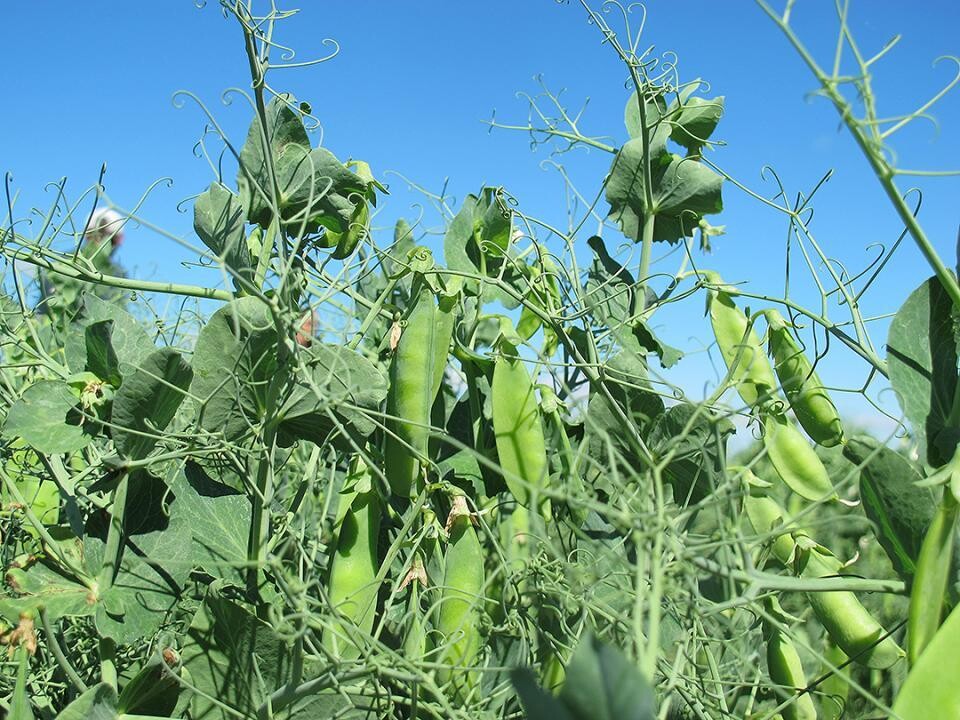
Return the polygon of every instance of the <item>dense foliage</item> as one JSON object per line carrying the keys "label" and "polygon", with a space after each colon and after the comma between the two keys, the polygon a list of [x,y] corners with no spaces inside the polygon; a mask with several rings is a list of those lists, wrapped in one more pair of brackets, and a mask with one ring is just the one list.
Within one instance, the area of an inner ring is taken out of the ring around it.
{"label": "dense foliage", "polygon": [[[960,665],[955,546],[960,480],[959,285],[936,253],[897,186],[883,122],[873,115],[868,70],[841,17],[841,47],[848,43],[860,74],[828,74],[806,51],[784,15],[757,1],[806,60],[933,269],[896,313],[883,354],[876,351],[857,301],[874,276],[838,274],[808,231],[809,195],[791,206],[782,194],[765,202],[779,209],[832,300],[814,311],[789,298],[761,298],[703,268],[729,179],[710,159],[724,104],[640,47],[640,35],[610,28],[611,12],[583,8],[624,64],[634,91],[625,100],[626,142],[617,148],[583,135],[555,97],[556,113],[533,108],[529,130],[539,142],[586,145],[613,158],[593,205],[566,231],[527,215],[503,187],[483,187],[455,206],[435,197],[446,222],[441,255],[418,225],[400,221],[389,241],[374,236],[372,221],[387,189],[366,161],[343,161],[311,139],[312,107],[268,85],[274,28],[289,16],[274,7],[261,17],[245,2],[221,0],[223,15],[243,28],[255,111],[244,143],[230,144],[237,176],[219,175],[194,201],[194,229],[225,284],[212,288],[125,278],[111,258],[119,229],[89,219],[79,205],[57,204],[31,236],[13,218],[2,234],[6,273],[0,327],[3,424],[0,445],[3,668],[0,705],[9,718],[515,718],[548,719],[960,717]],[[912,444],[897,450],[844,424],[818,369],[824,338],[847,346],[897,393]],[[705,303],[723,377],[704,401],[694,401],[664,380],[682,354],[657,338],[650,320],[667,302]],[[666,283],[651,280],[656,243],[682,247],[683,265]],[[147,299],[158,294],[182,298],[180,314],[150,318]],[[759,439],[747,452],[727,458],[736,419]],[[624,236],[640,250],[635,268],[614,251]],[[599,211],[609,241],[581,229]],[[202,320],[185,308],[199,298]]]}

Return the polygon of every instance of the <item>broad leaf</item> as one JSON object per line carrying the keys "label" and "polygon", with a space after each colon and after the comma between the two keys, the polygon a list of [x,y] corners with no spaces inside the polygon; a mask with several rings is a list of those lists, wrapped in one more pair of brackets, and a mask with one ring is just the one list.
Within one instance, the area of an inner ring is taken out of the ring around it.
{"label": "broad leaf", "polygon": [[629,140],[618,152],[612,166],[606,188],[606,198],[610,205],[610,218],[617,222],[625,235],[636,242],[640,242],[645,217],[651,212],[655,215],[653,237],[655,241],[677,242],[685,237],[690,237],[704,215],[721,212],[723,206],[721,194],[722,178],[702,163],[690,158],[682,158],[667,151],[665,144],[658,139],[650,145],[652,207],[646,207],[644,171],[644,150],[642,138]]}
{"label": "broad leaf", "polygon": [[309,440],[321,445],[334,433],[360,438],[368,436],[378,427],[370,413],[377,410],[387,394],[387,381],[385,375],[371,362],[357,352],[341,345],[315,343],[303,351],[305,368],[291,394],[280,411],[281,421],[280,428],[284,441],[288,443],[295,439]]}
{"label": "broad leaf", "polygon": [[237,181],[240,199],[248,222],[267,228],[272,216],[271,203],[272,191],[267,162],[267,157],[280,158],[290,146],[300,149],[301,153],[310,151],[310,142],[300,117],[288,104],[289,97],[271,99],[266,108],[266,128],[261,124],[259,116],[255,115],[239,157],[240,165]]}
{"label": "broad leaf", "polygon": [[656,700],[653,689],[641,672],[619,650],[598,640],[590,634],[583,638],[566,668],[565,681],[558,697],[554,697],[537,687],[527,672],[514,672],[512,678],[529,720],[654,720],[656,716]]}
{"label": "broad leaf", "polygon": [[926,451],[927,461],[934,466],[944,465],[952,456],[957,444],[956,431],[943,432],[955,397],[958,379],[958,353],[952,302],[936,277],[929,279],[913,292],[897,312],[890,326],[887,347],[887,361],[890,381],[905,415]]}
{"label": "broad leaf", "polygon": [[683,101],[676,116],[671,117],[673,124],[671,135],[672,140],[687,149],[688,154],[697,154],[715,129],[723,113],[724,107],[724,96],[720,96],[710,99],[695,97],[689,97]]}
{"label": "broad leaf", "polygon": [[12,439],[21,438],[38,452],[50,454],[71,453],[86,447],[94,437],[94,432],[78,408],[78,400],[67,384],[58,381],[42,380],[28,387],[21,397],[13,404],[8,412],[3,428],[3,436]]}
{"label": "broad leaf", "polygon": [[87,369],[88,360],[86,338],[86,327],[105,320],[113,320],[110,335],[110,342],[120,363],[136,367],[151,353],[156,349],[154,341],[144,328],[134,317],[124,310],[122,304],[109,302],[89,293],[84,295],[82,311],[80,317],[65,337],[65,353],[68,365],[75,372],[81,372]]}
{"label": "broad leaf", "polygon": [[239,197],[219,183],[212,183],[208,189],[196,199],[194,207],[194,227],[197,234],[208,248],[214,253],[234,275],[234,285],[239,290],[243,289],[242,279],[252,281],[254,273],[253,261],[246,241],[244,215]]}
{"label": "broad leaf", "polygon": [[120,717],[117,710],[117,694],[114,688],[106,683],[101,683],[90,688],[71,703],[57,715],[57,720],[119,720]]}
{"label": "broad leaf", "polygon": [[724,468],[726,440],[736,429],[728,419],[718,417],[704,406],[687,403],[680,403],[669,408],[654,420],[647,438],[647,442],[655,456],[655,461],[671,453],[671,460],[664,470],[663,476],[673,488],[674,500],[681,504],[697,504],[713,492]]}
{"label": "broad leaf", "polygon": [[190,390],[203,404],[200,411],[201,427],[214,432],[222,432],[227,440],[236,440],[265,418],[269,385],[277,380],[278,338],[276,328],[267,305],[256,297],[243,297],[220,308],[202,329],[197,340],[192,363],[194,375]]}
{"label": "broad leaf", "polygon": [[89,324],[85,330],[86,364],[84,369],[115,387],[119,387],[122,381],[118,357],[112,343],[112,335],[114,320],[109,319]]}
{"label": "broad leaf", "polygon": [[926,531],[935,514],[938,503],[935,493],[929,488],[915,487],[923,477],[905,457],[869,437],[850,438],[844,449],[844,456],[860,468],[859,486],[864,512],[873,524],[875,534],[899,575],[909,582],[915,572],[915,566]]}
{"label": "broad leaf", "polygon": [[[16,625],[21,612],[31,612],[41,608],[45,609],[50,620],[54,621],[62,617],[91,616],[96,610],[97,597],[90,588],[62,575],[42,564],[36,564],[26,569],[12,568],[7,571],[5,579],[9,591],[0,596],[0,614],[11,624]],[[12,597],[13,593],[19,597]]]}
{"label": "broad leaf", "polygon": [[138,460],[146,457],[158,442],[159,436],[171,421],[184,398],[193,378],[193,373],[189,365],[177,351],[171,348],[163,348],[152,353],[133,374],[128,376],[114,397],[112,410],[113,438],[118,451],[125,459]]}

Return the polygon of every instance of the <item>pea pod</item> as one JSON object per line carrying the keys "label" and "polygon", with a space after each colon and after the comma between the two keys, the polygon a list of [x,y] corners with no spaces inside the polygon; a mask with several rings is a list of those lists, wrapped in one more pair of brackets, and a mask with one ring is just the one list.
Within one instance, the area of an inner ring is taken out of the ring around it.
{"label": "pea pod", "polygon": [[507,485],[515,499],[526,507],[530,507],[532,491],[544,487],[548,470],[548,464],[543,426],[533,382],[523,362],[517,355],[517,348],[505,340],[500,343],[501,352],[496,359],[491,387],[493,424],[499,461]]}
{"label": "pea pod", "polygon": [[824,662],[820,674],[828,676],[818,684],[820,712],[823,720],[840,720],[844,717],[849,691],[849,683],[845,676],[833,669],[846,664],[849,659],[843,651],[833,642],[829,641],[824,652]]}
{"label": "pea pod", "polygon": [[809,360],[791,333],[783,317],[773,308],[764,312],[768,325],[768,347],[775,363],[774,367],[781,386],[799,423],[813,440],[824,447],[833,447],[844,441],[842,422],[836,407],[832,401]]}
{"label": "pea pod", "polygon": [[379,566],[378,547],[381,513],[380,500],[374,488],[356,493],[342,520],[331,565],[328,588],[330,603],[346,626],[327,628],[323,635],[323,645],[334,654],[346,659],[354,659],[360,656],[360,646],[350,639],[358,632],[369,634],[373,626],[379,587],[376,581]]}
{"label": "pea pod", "polygon": [[[846,591],[806,592],[807,598],[815,615],[831,638],[846,654],[857,662],[872,668],[884,669],[893,665],[903,657],[904,652],[862,604],[853,592]],[[838,575],[843,564],[819,545],[806,549],[802,554],[800,576],[806,578],[820,578]]]}
{"label": "pea pod", "polygon": [[955,529],[960,508],[948,485],[945,490],[940,504],[922,543],[911,593],[907,627],[907,646],[909,662],[915,664],[940,627],[951,569]]}
{"label": "pea pod", "polygon": [[783,413],[771,412],[764,416],[763,443],[770,460],[778,474],[792,491],[804,498],[813,501],[828,499],[836,496],[829,474],[819,457],[806,439]]}
{"label": "pea pod", "polygon": [[484,574],[483,553],[471,514],[462,496],[455,496],[447,524],[449,539],[446,553],[442,593],[437,618],[437,627],[442,645],[440,661],[443,666],[438,672],[438,679],[443,686],[449,684],[453,695],[463,702],[477,683],[477,671],[467,669],[475,663],[481,646],[481,638],[478,626],[479,615],[484,599]]}
{"label": "pea pod", "polygon": [[409,498],[414,489],[419,470],[420,458],[427,457],[431,409],[442,380],[454,322],[454,308],[451,299],[443,299],[438,307],[432,290],[423,282],[396,346],[390,369],[390,386],[387,401],[387,411],[392,417],[384,451],[386,476],[394,494]]}
{"label": "pea pod", "polygon": [[960,685],[955,681],[960,675],[960,608],[955,608],[930,641],[925,650],[912,667],[895,700],[893,707],[893,716],[902,720],[960,720]]}
{"label": "pea pod", "polygon": [[[862,604],[852,591],[828,591],[824,592],[809,592],[805,594],[817,619],[830,637],[850,658],[869,667],[883,669],[895,664],[905,653]],[[803,535],[796,536],[780,535],[772,545],[774,556],[791,571],[802,578],[816,579],[838,575],[843,564],[825,549]],[[744,499],[748,517],[756,532],[767,534],[789,520],[786,512],[771,498],[751,498]]]}
{"label": "pea pod", "polygon": [[[730,293],[722,289],[710,289],[708,297],[708,309],[712,326],[719,350],[730,373],[730,380],[746,404],[751,407],[759,407],[777,387],[774,374],[760,341],[747,316],[736,306]],[[712,284],[720,284],[720,277],[714,273],[707,273],[706,277]]]}
{"label": "pea pod", "polygon": [[[806,690],[808,684],[798,652],[791,641],[772,620],[766,619],[764,625],[764,633],[766,641],[766,654],[769,674],[777,690],[792,701],[780,711],[784,720],[817,720],[817,713],[813,699]],[[768,615],[774,619],[782,622],[783,612],[774,598],[768,598],[765,603]]]}

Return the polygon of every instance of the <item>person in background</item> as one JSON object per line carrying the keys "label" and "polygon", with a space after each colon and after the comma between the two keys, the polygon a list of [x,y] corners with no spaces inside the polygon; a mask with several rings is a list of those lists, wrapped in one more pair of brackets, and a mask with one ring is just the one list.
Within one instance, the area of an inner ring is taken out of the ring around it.
{"label": "person in background", "polygon": [[[123,270],[114,260],[115,254],[123,242],[125,219],[117,212],[109,208],[99,208],[93,212],[86,224],[80,249],[78,255],[98,272],[113,276],[124,276]],[[56,315],[69,323],[79,312],[82,292],[93,292],[99,297],[108,301],[117,301],[126,297],[127,293],[121,289],[102,285],[92,285],[78,279],[44,273],[40,274],[40,301],[38,311],[52,317]]]}

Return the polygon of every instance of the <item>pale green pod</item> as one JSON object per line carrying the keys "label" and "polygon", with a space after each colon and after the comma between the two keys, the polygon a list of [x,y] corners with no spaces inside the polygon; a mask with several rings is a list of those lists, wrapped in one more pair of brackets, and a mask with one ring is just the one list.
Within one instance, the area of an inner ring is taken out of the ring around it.
{"label": "pale green pod", "polygon": [[544,431],[534,385],[524,363],[517,356],[517,348],[504,341],[501,345],[501,352],[496,359],[491,388],[493,424],[499,463],[504,472],[504,479],[513,496],[521,504],[530,507],[531,490],[543,487],[547,478],[548,466]]}
{"label": "pale green pod", "polygon": [[[799,654],[790,639],[772,622],[766,621],[765,625],[766,655],[769,675],[778,693],[792,701],[780,711],[784,720],[817,720],[817,713],[814,701],[809,692],[803,692],[808,684]],[[775,617],[783,617],[776,599],[770,598],[766,603],[768,612]]]}
{"label": "pale green pod", "polygon": [[813,440],[824,447],[833,447],[844,441],[842,422],[837,409],[815,371],[810,361],[791,333],[783,317],[775,310],[771,309],[764,312],[768,325],[768,346],[775,363],[774,367],[781,386],[799,423]]}
{"label": "pale green pod", "polygon": [[369,635],[374,622],[379,586],[376,579],[379,568],[378,545],[381,514],[380,502],[375,490],[356,494],[342,521],[330,570],[328,589],[330,603],[340,617],[341,624],[325,630],[322,639],[323,645],[335,655],[345,659],[354,659],[360,656],[361,646],[350,639],[358,633]]}
{"label": "pale green pod", "polygon": [[[773,393],[777,385],[772,368],[758,336],[743,311],[738,308],[729,293],[722,290],[709,290],[708,308],[712,326],[719,350],[730,373],[730,381],[746,404],[751,407],[758,407]],[[719,276],[711,273],[711,282],[719,283]]]}
{"label": "pale green pod", "polygon": [[[817,618],[835,643],[854,661],[872,668],[883,669],[890,667],[904,657],[904,652],[863,605],[852,591],[829,591],[825,592],[807,592],[806,596]],[[804,553],[804,561],[800,576],[806,578],[821,578],[839,574],[842,565],[838,559],[812,547]]]}
{"label": "pale green pod", "polygon": [[438,646],[442,647],[439,661],[443,666],[436,674],[441,685],[449,684],[452,695],[462,701],[469,696],[478,683],[478,672],[468,669],[476,663],[481,646],[479,619],[484,600],[484,571],[483,552],[472,518],[462,497],[455,497],[449,521],[449,540],[446,551],[443,584],[436,625],[439,635]]}
{"label": "pale green pod", "polygon": [[816,501],[832,498],[836,496],[829,474],[816,452],[806,439],[782,413],[771,413],[764,416],[763,443],[770,460],[780,477],[791,490],[807,500]]}

